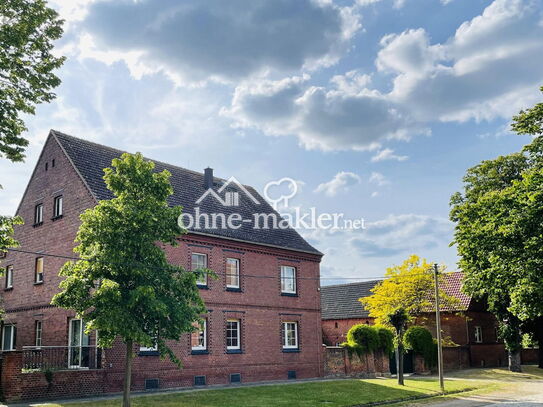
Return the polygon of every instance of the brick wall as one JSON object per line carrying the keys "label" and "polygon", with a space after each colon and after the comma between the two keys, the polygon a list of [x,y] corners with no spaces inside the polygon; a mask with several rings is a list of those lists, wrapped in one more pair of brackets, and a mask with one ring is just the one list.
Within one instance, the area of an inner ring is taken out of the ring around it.
{"label": "brick wall", "polygon": [[339,347],[324,346],[324,377],[365,377],[386,376],[390,374],[389,365],[389,357],[380,352],[366,354],[360,357],[354,354],[350,355],[345,348]]}
{"label": "brick wall", "polygon": [[52,375],[52,382],[48,382],[43,372],[24,373],[21,371],[22,361],[22,351],[4,353],[1,360],[2,366],[2,371],[1,386],[4,399],[8,401],[64,398],[68,397],[87,396],[95,395],[103,393],[105,380],[105,371],[99,370],[81,370],[77,371],[73,370],[54,371]]}
{"label": "brick wall", "polygon": [[325,320],[322,321],[322,335],[324,344],[330,346],[335,346],[340,344],[346,341],[347,333],[349,329],[353,326],[357,324],[364,324],[373,325],[373,318],[360,318],[358,319],[347,319]]}

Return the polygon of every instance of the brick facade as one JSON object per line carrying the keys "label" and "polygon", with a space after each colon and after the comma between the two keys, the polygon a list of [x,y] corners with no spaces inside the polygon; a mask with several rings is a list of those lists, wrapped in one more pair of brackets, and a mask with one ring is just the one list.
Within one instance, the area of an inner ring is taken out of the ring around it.
{"label": "brick facade", "polygon": [[[219,275],[218,279],[209,279],[207,288],[199,290],[208,309],[207,320],[207,353],[192,354],[189,335],[170,345],[183,364],[182,370],[153,354],[139,355],[139,346],[133,347],[138,355],[133,362],[133,390],[144,390],[146,379],[159,379],[159,388],[194,386],[194,376],[206,375],[206,384],[222,384],[230,382],[230,374],[241,373],[241,382],[286,379],[288,371],[295,371],[297,379],[323,376],[322,343],[319,286],[319,266],[321,255],[190,233],[179,238],[179,247],[165,247],[168,260],[190,269],[191,252],[207,254],[209,268],[220,273],[224,273],[226,258],[237,258],[240,263],[240,291],[228,291],[224,274]],[[1,263],[14,266],[13,288],[1,292],[6,312],[4,324],[15,324],[17,328],[16,348],[20,351],[23,346],[35,346],[35,321],[42,321],[42,346],[68,346],[69,321],[75,314],[49,305],[61,281],[58,271],[68,258],[73,256],[74,239],[80,223],[79,216],[84,210],[95,205],[96,201],[58,142],[49,136],[17,212],[26,222],[16,228],[15,236],[21,244],[20,250],[31,252],[44,252],[44,283],[35,284],[34,275],[35,258],[41,255],[11,251]],[[122,390],[124,345],[120,342],[102,353],[102,370],[55,372],[55,386],[66,389],[62,396],[68,397],[105,392],[117,392]],[[226,321],[229,317],[241,320],[241,353],[231,354],[226,352]],[[281,322],[298,322],[299,350],[285,353],[282,348]],[[294,296],[281,295],[280,280],[280,267],[288,265],[296,268],[297,292]],[[60,384],[77,374],[83,375],[94,384],[87,389],[75,389]],[[46,394],[41,392],[9,390],[3,389],[10,399],[33,398]],[[53,220],[53,198],[62,194],[64,210],[62,218]],[[44,210],[43,225],[33,225],[35,205],[43,203]],[[43,387],[43,376],[39,379],[31,379],[37,390]],[[5,370],[2,374],[3,384],[7,379]],[[2,289],[6,284],[2,278]]]}

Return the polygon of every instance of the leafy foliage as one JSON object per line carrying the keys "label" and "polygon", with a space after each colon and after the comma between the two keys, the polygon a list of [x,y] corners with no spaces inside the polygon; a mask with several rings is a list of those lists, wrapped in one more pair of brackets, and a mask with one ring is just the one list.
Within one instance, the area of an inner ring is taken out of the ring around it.
{"label": "leafy foliage", "polygon": [[376,351],[379,347],[380,343],[380,339],[377,330],[369,325],[361,324],[357,324],[350,328],[347,334],[347,342],[343,345],[351,352],[353,352],[360,356]]}
{"label": "leafy foliage", "polygon": [[[372,295],[359,300],[368,311],[370,316],[376,318],[376,324],[391,326],[387,321],[387,317],[397,309],[401,308],[405,310],[410,318],[434,309],[434,276],[432,264],[414,254],[406,259],[401,265],[396,265],[387,269],[384,280],[375,286],[372,290]],[[440,300],[451,307],[459,301],[448,295],[440,289]]]}
{"label": "leafy foliage", "polygon": [[406,330],[404,337],[404,344],[406,349],[411,349],[416,353],[422,355],[428,368],[437,365],[437,345],[429,330],[421,326],[411,326]]}
{"label": "leafy foliage", "polygon": [[[520,330],[534,330],[543,323],[543,237],[543,142],[543,117],[543,102],[523,112],[513,118],[512,129],[520,134],[529,134],[538,136],[520,152],[486,161],[468,170],[464,179],[464,192],[452,195],[450,218],[456,223],[454,242],[457,246],[460,257],[460,265],[466,274],[464,290],[475,297],[487,299],[490,311],[494,313],[500,322],[500,334],[510,351],[518,351],[522,338]],[[539,329],[539,336],[543,336],[543,329]]]}
{"label": "leafy foliage", "polygon": [[376,330],[379,337],[379,345],[378,349],[382,351],[383,353],[387,354],[391,354],[394,350],[394,334],[389,327],[381,326],[375,326],[374,329]]}
{"label": "leafy foliage", "polygon": [[166,340],[179,340],[182,333],[193,331],[193,324],[206,311],[196,285],[196,276],[177,265],[169,264],[161,245],[177,245],[176,237],[185,232],[176,224],[181,211],[180,207],[168,207],[167,198],[174,192],[169,182],[170,174],[166,171],[154,173],[154,163],[145,161],[139,153],[135,155],[125,154],[112,162],[113,168],[106,168],[104,179],[108,188],[114,193],[115,198],[101,201],[94,208],[86,210],[81,216],[82,221],[76,240],[79,244],[75,249],[82,260],[66,263],[59,273],[66,278],[60,285],[62,291],[53,297],[52,304],[62,307],[73,309],[87,321],[88,330],[99,330],[99,346],[110,347],[118,335],[128,344],[134,342],[148,347],[157,345],[160,353],[179,363],[175,355],[166,345]]}
{"label": "leafy foliage", "polygon": [[57,12],[48,7],[45,0],[1,0],[0,5],[0,157],[4,156],[13,161],[22,161],[24,157],[24,149],[29,142],[20,135],[26,130],[21,114],[35,114],[35,105],[53,100],[56,95],[51,91],[60,84],[60,79],[52,72],[63,64],[64,57],[56,57],[52,54],[53,42],[61,37],[63,20],[59,19]]}

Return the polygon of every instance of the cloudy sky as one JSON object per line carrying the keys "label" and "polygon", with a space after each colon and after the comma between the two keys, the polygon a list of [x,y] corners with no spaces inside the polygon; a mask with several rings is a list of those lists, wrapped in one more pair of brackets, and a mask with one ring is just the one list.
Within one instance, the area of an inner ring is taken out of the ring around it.
{"label": "cloudy sky", "polygon": [[456,269],[456,257],[448,215],[449,196],[460,188],[464,171],[481,160],[516,151],[530,139],[509,133],[510,116],[542,99],[538,89],[543,83],[543,9],[540,0],[354,0],[348,1],[272,0],[230,1],[126,0],[104,1],[50,0],[66,21],[65,37],[57,44],[57,52],[69,58],[59,73],[62,82],[55,102],[38,108],[35,116],[28,119],[30,146],[25,164],[0,161],[3,187],[0,213],[13,214],[50,128],[195,170],[213,166],[216,175],[227,178],[232,175],[262,191],[267,182],[288,176],[298,181],[300,189],[290,204],[303,208],[316,207],[319,212],[343,212],[347,218],[365,218],[367,229],[355,231],[300,231],[325,255],[321,270],[326,283],[339,282],[341,277],[364,278],[383,275],[385,268],[414,253]]}

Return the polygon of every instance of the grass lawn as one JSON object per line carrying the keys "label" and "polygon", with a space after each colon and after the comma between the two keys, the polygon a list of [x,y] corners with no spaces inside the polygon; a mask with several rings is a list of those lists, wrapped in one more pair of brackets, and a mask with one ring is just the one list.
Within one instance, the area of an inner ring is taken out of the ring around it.
{"label": "grass lawn", "polygon": [[[414,396],[437,395],[440,387],[435,379],[407,379],[403,387],[397,385],[395,379],[382,379],[360,380],[351,379],[278,385],[274,385],[185,392],[155,395],[134,396],[132,406],[137,407],[253,407],[288,406],[304,406],[309,407],[320,406],[343,407],[377,401],[396,400]],[[84,403],[42,404],[51,407],[65,407],[69,406],[80,407],[111,407],[120,405],[120,399],[110,399]],[[476,388],[486,384],[472,380],[452,380],[445,383],[446,391],[456,391]]]}

